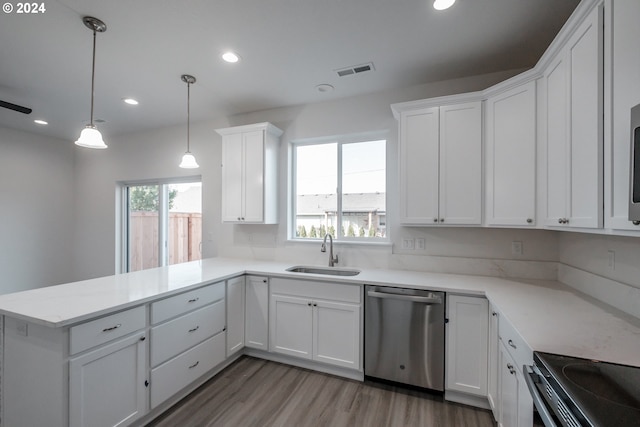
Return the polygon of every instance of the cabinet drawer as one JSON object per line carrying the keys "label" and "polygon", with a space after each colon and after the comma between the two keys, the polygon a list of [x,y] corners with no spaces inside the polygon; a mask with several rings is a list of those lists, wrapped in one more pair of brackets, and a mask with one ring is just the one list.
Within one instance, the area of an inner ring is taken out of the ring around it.
{"label": "cabinet drawer", "polygon": [[154,367],[206,339],[223,330],[225,326],[225,307],[224,300],[219,300],[213,304],[197,310],[155,327],[151,329],[150,343],[151,349],[151,365]]}
{"label": "cabinet drawer", "polygon": [[498,325],[500,339],[503,343],[508,352],[512,357],[518,370],[522,373],[522,368],[524,364],[529,365],[533,364],[533,352],[509,322],[500,314]]}
{"label": "cabinet drawer", "polygon": [[167,298],[151,304],[151,323],[156,324],[204,306],[219,300],[224,299],[225,291],[224,282],[220,282]]}
{"label": "cabinet drawer", "polygon": [[225,360],[225,333],[220,333],[215,336],[210,338],[193,348],[156,368],[151,371],[151,406],[155,407],[199,378],[217,365]]}
{"label": "cabinet drawer", "polygon": [[308,298],[316,298],[344,302],[361,303],[361,286],[357,285],[350,285],[328,282],[273,278],[270,281],[272,293],[293,295]]}
{"label": "cabinet drawer", "polygon": [[140,306],[135,308],[104,317],[85,323],[70,328],[70,354],[72,355],[98,345],[102,344],[144,328],[146,324],[146,315],[145,306]]}

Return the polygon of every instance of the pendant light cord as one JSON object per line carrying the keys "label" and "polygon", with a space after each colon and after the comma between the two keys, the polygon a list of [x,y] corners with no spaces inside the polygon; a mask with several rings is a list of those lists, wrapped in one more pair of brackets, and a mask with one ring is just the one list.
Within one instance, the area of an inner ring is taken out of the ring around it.
{"label": "pendant light cord", "polygon": [[91,91],[91,109],[90,124],[93,128],[94,124],[93,122],[94,110],[94,90],[95,74],[96,42],[96,31],[94,28],[93,33],[93,49],[92,68]]}
{"label": "pendant light cord", "polygon": [[187,153],[190,153],[190,82],[187,82],[188,91],[188,95],[187,100],[188,100],[187,105],[187,110],[188,114],[187,121]]}

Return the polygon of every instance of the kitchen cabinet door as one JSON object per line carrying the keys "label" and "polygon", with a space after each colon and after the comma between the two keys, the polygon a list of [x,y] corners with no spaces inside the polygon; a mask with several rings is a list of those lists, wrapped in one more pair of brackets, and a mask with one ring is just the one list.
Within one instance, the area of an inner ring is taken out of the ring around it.
{"label": "kitchen cabinet door", "polygon": [[400,179],[401,223],[409,225],[431,224],[438,223],[439,185],[439,108],[435,107],[414,111],[402,112],[400,120],[400,142],[399,146],[400,166]]}
{"label": "kitchen cabinet door", "polygon": [[533,81],[492,97],[486,101],[486,205],[486,224],[492,226],[535,226],[536,169],[536,83]]}
{"label": "kitchen cabinet door", "polygon": [[277,166],[279,139],[282,131],[269,123],[261,123],[252,125],[241,126],[216,130],[222,137],[222,222],[239,223],[274,224],[278,223],[277,210],[278,199],[277,184],[278,170]]}
{"label": "kitchen cabinet door", "polygon": [[500,348],[499,395],[500,400],[499,405],[498,427],[529,427],[533,425],[533,408],[532,399],[522,374],[515,364],[514,360],[506,349],[503,342],[499,347]]}
{"label": "kitchen cabinet door", "polygon": [[605,205],[605,228],[640,231],[640,225],[634,225],[628,218],[630,190],[630,115],[631,108],[640,103],[640,80],[638,76],[640,68],[640,50],[637,43],[640,38],[640,26],[637,19],[640,15],[640,3],[636,0],[616,0],[607,2],[605,6],[612,5],[613,7],[607,9],[605,28],[605,39],[610,47],[605,62],[606,67],[605,71],[610,76],[605,81],[605,110],[611,113],[605,115],[605,148],[604,157],[606,198]]}
{"label": "kitchen cabinet door", "polygon": [[601,228],[603,224],[603,97],[603,41],[602,8],[598,7],[592,11],[590,16],[581,24],[545,75],[546,85],[546,189],[546,224],[551,226],[591,228]]}
{"label": "kitchen cabinet door", "polygon": [[73,427],[92,426],[99,427],[103,426],[128,425],[147,411],[146,365],[146,345],[144,333],[138,333],[71,359],[69,363],[69,425]]}
{"label": "kitchen cabinet door", "polygon": [[482,185],[482,104],[478,102],[467,103],[440,107],[439,178],[439,223],[446,225],[481,225]]}
{"label": "kitchen cabinet door", "polygon": [[271,327],[270,336],[270,351],[284,354],[300,358],[311,359],[313,355],[312,350],[313,340],[312,336],[313,330],[313,314],[311,302],[308,298],[295,297],[285,295],[271,294],[271,300],[270,323]]}
{"label": "kitchen cabinet door", "polygon": [[360,305],[323,301],[319,300],[313,302],[313,359],[319,361],[352,369],[360,369]]}
{"label": "kitchen cabinet door", "polygon": [[489,404],[495,419],[497,420],[499,416],[499,397],[498,393],[499,375],[499,356],[500,358],[499,348],[500,344],[498,334],[498,319],[499,313],[491,304],[489,307],[489,327],[488,350],[488,379],[487,396]]}
{"label": "kitchen cabinet door", "polygon": [[269,290],[268,279],[264,277],[249,276],[246,278],[245,317],[245,346],[267,351],[269,349],[268,340],[268,334]]}
{"label": "kitchen cabinet door", "polygon": [[481,225],[482,175],[482,104],[478,101],[438,107],[416,108],[415,102],[391,106],[399,117],[400,222],[405,225]]}
{"label": "kitchen cabinet door", "polygon": [[447,295],[447,314],[448,320],[446,332],[447,341],[446,360],[445,390],[450,390],[483,397],[487,397],[487,389],[488,311],[488,302],[485,298],[455,295]]}
{"label": "kitchen cabinet door", "polygon": [[228,280],[226,284],[227,310],[226,353],[227,357],[240,350],[244,347],[245,337],[245,276]]}
{"label": "kitchen cabinet door", "polygon": [[243,168],[243,154],[242,133],[228,135],[223,138],[222,159],[222,185],[223,189],[222,208],[222,218],[223,222],[238,222],[242,216],[243,184],[243,178],[242,174]]}

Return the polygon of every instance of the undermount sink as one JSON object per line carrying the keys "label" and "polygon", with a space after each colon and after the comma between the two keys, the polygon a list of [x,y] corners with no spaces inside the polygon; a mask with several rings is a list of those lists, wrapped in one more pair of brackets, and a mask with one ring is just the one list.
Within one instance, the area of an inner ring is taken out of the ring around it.
{"label": "undermount sink", "polygon": [[323,267],[301,266],[294,266],[287,269],[285,271],[293,272],[311,274],[319,274],[339,276],[355,276],[359,274],[361,270],[352,269],[329,267]]}

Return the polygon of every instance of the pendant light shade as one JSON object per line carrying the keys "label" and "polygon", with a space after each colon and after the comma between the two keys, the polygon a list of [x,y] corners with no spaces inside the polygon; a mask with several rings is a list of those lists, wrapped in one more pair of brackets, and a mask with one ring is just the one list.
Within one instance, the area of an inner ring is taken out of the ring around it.
{"label": "pendant light shade", "polygon": [[194,169],[199,167],[198,163],[193,155],[190,151],[190,85],[196,82],[195,77],[186,74],[181,76],[181,80],[187,84],[187,150],[183,156],[180,164],[179,165],[180,168]]}
{"label": "pendant light shade", "polygon": [[94,126],[88,125],[81,132],[79,139],[75,143],[76,145],[88,148],[99,149],[106,149],[107,147],[103,140],[101,133]]}
{"label": "pendant light shade", "polygon": [[437,10],[443,10],[447,9],[452,6],[455,2],[455,0],[434,0],[434,2],[433,7]]}
{"label": "pendant light shade", "polygon": [[106,149],[107,146],[103,140],[101,133],[98,131],[93,122],[94,98],[95,65],[96,49],[96,32],[106,32],[106,24],[99,19],[87,16],[83,18],[83,22],[86,27],[93,31],[93,46],[91,88],[91,103],[90,124],[85,127],[81,132],[80,136],[75,144],[79,146],[96,149]]}

